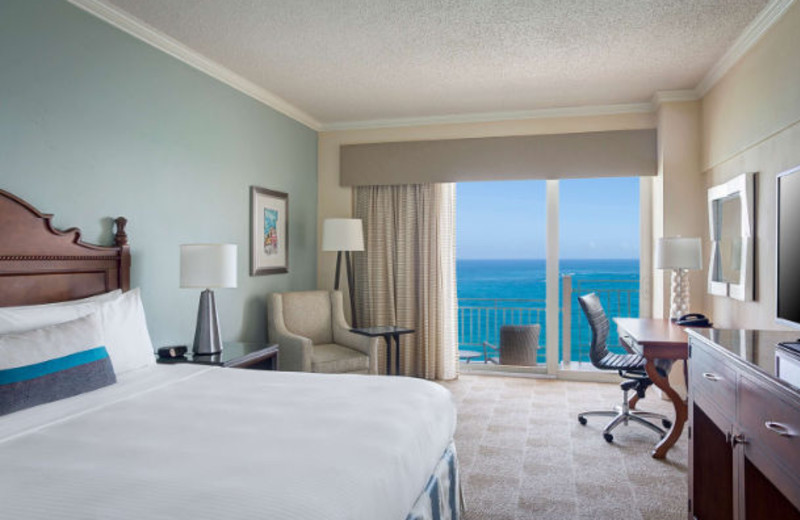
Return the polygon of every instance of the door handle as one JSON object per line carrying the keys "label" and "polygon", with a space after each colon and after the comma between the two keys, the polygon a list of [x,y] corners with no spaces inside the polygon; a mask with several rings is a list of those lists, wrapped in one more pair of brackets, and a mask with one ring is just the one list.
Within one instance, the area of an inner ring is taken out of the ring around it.
{"label": "door handle", "polygon": [[709,372],[705,372],[701,374],[704,378],[710,381],[714,382],[721,381],[719,380],[723,379],[715,374]]}

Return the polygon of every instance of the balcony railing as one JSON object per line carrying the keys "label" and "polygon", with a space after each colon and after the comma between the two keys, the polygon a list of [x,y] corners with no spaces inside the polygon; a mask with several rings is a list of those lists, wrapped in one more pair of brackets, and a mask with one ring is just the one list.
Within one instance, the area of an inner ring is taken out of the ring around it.
{"label": "balcony railing", "polygon": [[[494,299],[460,298],[458,312],[459,322],[459,347],[465,351],[483,352],[483,345],[485,341],[498,346],[499,330],[502,325],[526,325],[539,323],[542,327],[540,338],[544,337],[545,317],[546,309],[545,300],[529,299]],[[544,349],[539,349],[540,363],[544,358]],[[474,358],[479,362],[486,362],[485,357]],[[465,360],[470,361],[470,357]]]}
{"label": "balcony railing", "polygon": [[[538,356],[539,364],[545,363],[546,313],[546,303],[544,299],[460,298],[458,311],[459,325],[459,348],[464,355],[462,361],[484,363],[483,342],[497,346],[499,342],[499,330],[502,325],[526,325],[538,323],[541,327]],[[591,339],[590,329],[577,300],[578,296],[592,292],[597,293],[609,318],[638,316],[639,304],[639,280],[586,280],[576,279],[571,275],[563,275],[561,289],[561,350],[559,358],[561,362],[588,362]],[[616,327],[613,321],[608,341],[612,349],[616,336]]]}

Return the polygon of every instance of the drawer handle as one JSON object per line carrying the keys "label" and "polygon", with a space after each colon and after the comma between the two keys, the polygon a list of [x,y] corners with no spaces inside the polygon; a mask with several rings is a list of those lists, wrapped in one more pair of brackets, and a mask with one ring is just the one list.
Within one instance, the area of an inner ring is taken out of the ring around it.
{"label": "drawer handle", "polygon": [[705,372],[701,374],[704,378],[710,381],[714,382],[721,381],[719,380],[723,379],[715,374],[709,372]]}
{"label": "drawer handle", "polygon": [[783,437],[794,437],[795,433],[787,426],[781,423],[770,421],[765,422],[765,427],[769,430]]}

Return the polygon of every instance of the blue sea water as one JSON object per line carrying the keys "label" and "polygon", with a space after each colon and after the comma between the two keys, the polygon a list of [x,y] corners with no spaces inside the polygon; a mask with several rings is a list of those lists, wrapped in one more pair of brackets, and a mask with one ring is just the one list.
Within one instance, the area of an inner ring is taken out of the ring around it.
{"label": "blue sea water", "polygon": [[[484,340],[497,346],[499,326],[503,324],[539,323],[542,327],[540,338],[539,363],[544,362],[544,348],[546,333],[545,315],[546,277],[544,259],[509,260],[483,260],[459,259],[456,263],[459,306],[459,344],[461,350],[483,351],[481,345]],[[572,281],[572,295],[570,299],[572,361],[587,361],[590,334],[577,302],[577,296],[591,292],[598,292],[608,316],[638,316],[639,298],[639,259],[561,259],[559,266],[560,277],[570,276]],[[559,300],[564,308],[562,281],[559,285]],[[614,331],[609,341],[614,342]],[[559,323],[564,322],[561,315]]]}

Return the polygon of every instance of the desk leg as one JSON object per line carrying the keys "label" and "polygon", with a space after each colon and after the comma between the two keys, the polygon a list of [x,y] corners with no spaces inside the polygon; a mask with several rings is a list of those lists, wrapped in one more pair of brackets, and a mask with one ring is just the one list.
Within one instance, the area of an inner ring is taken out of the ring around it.
{"label": "desk leg", "polygon": [[656,386],[668,395],[673,404],[675,411],[675,419],[667,434],[656,446],[652,452],[652,457],[658,459],[663,459],[668,451],[677,441],[681,434],[688,415],[687,405],[676,391],[670,386],[667,378],[661,376],[657,370],[653,359],[648,359],[645,366],[646,373]]}

